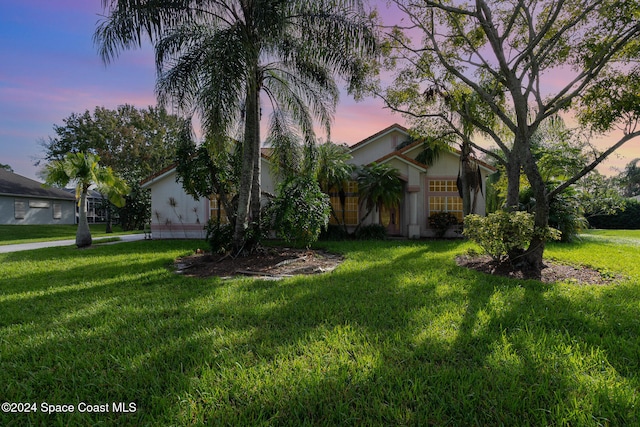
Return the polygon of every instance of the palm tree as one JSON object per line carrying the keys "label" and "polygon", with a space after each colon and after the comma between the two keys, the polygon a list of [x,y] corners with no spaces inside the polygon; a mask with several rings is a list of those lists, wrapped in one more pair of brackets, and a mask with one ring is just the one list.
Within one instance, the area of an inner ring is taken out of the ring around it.
{"label": "palm tree", "polygon": [[394,168],[387,164],[381,164],[374,163],[363,167],[359,170],[357,179],[358,185],[359,196],[365,203],[367,211],[360,221],[358,229],[363,222],[376,207],[378,211],[378,224],[380,220],[379,214],[382,207],[393,208],[397,206],[402,199],[403,193],[403,187],[399,176],[399,172]]}
{"label": "palm tree", "polygon": [[375,37],[364,15],[362,0],[178,0],[149,2],[137,0],[103,0],[103,5],[108,11],[106,20],[100,24],[94,37],[99,46],[103,59],[108,62],[124,50],[140,46],[143,36],[148,36],[155,45],[158,76],[157,91],[162,102],[171,101],[186,112],[199,114],[206,132],[216,139],[224,138],[234,129],[243,129],[243,156],[234,244],[238,248],[243,245],[247,215],[251,204],[253,220],[259,215],[260,185],[260,94],[264,91],[274,111],[284,110],[299,130],[306,145],[315,143],[314,118],[328,130],[339,94],[333,75],[347,78],[350,91],[360,87],[367,62],[364,57],[375,53]]}
{"label": "palm tree", "polygon": [[115,175],[110,167],[99,166],[99,156],[89,153],[76,152],[67,154],[63,160],[55,160],[47,164],[42,174],[46,185],[58,185],[64,187],[71,182],[75,184],[76,197],[79,201],[80,215],[76,237],[76,244],[78,248],[89,246],[93,243],[87,219],[86,202],[88,190],[92,185],[96,186],[97,191],[106,196],[110,202],[119,207],[124,206],[125,196],[129,190],[125,181]]}
{"label": "palm tree", "polygon": [[342,224],[346,233],[345,205],[346,203],[346,188],[348,183],[351,179],[355,170],[355,166],[346,162],[352,158],[347,147],[343,145],[338,145],[328,141],[318,146],[318,153],[316,167],[316,178],[322,191],[328,194],[331,191],[337,191],[342,212],[342,218],[338,218],[332,204],[331,207],[331,214],[337,222]]}

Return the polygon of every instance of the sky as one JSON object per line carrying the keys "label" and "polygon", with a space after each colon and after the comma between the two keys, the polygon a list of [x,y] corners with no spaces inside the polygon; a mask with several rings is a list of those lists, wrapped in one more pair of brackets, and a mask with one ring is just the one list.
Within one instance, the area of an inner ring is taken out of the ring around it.
{"label": "sky", "polygon": [[[101,61],[92,37],[102,12],[101,0],[0,0],[0,163],[9,164],[17,174],[38,180],[35,163],[44,153],[40,143],[55,135],[53,125],[63,125],[63,120],[73,113],[91,112],[98,106],[114,109],[119,105],[130,104],[140,108],[156,105],[154,86],[156,76],[152,49],[148,47],[124,52],[108,66]],[[403,117],[383,108],[382,100],[371,98],[358,102],[343,94],[336,113],[331,136],[333,141],[351,145],[395,123],[407,125]],[[640,156],[640,144],[632,140],[624,149],[600,170],[609,174],[611,166],[622,168],[629,160]],[[397,12],[386,9],[386,0],[377,0],[370,3],[377,6],[385,21],[398,19]]]}

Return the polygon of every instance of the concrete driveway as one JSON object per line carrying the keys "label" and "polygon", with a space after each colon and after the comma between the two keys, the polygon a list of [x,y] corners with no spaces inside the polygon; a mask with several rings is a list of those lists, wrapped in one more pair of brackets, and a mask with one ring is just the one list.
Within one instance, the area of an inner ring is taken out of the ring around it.
{"label": "concrete driveway", "polygon": [[[0,245],[0,253],[5,253],[23,251],[43,248],[56,247],[75,245],[75,239],[70,240],[66,240],[42,242],[7,245]],[[108,242],[111,243],[118,243],[136,241],[144,239],[144,234],[128,234],[124,235],[113,236],[118,238],[121,240],[114,242]],[[104,239],[108,239],[111,237],[101,237],[103,238],[94,239],[93,243],[100,243],[100,240]]]}

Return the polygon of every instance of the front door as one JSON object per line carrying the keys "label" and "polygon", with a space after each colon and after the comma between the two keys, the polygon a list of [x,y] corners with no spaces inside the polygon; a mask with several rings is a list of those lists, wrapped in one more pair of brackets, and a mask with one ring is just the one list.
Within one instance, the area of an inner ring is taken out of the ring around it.
{"label": "front door", "polygon": [[381,224],[387,228],[387,233],[390,235],[401,235],[400,212],[400,207],[388,208],[384,205],[381,210],[380,215]]}

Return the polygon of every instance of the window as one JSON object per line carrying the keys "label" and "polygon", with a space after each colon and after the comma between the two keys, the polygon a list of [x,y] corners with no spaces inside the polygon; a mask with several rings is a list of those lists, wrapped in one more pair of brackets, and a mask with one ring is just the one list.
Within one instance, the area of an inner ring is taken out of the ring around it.
{"label": "window", "polygon": [[[345,224],[354,226],[358,224],[359,220],[359,207],[358,186],[356,181],[348,181],[346,189],[346,194],[344,210],[344,218]],[[339,219],[341,224],[343,216],[343,212],[338,191],[332,188],[329,193],[331,205],[336,215]],[[330,220],[330,224],[339,224],[331,214]]]}
{"label": "window", "polygon": [[14,203],[14,213],[15,219],[24,219],[26,214],[26,205],[25,201],[19,200],[15,200]]}
{"label": "window", "polygon": [[61,219],[62,217],[62,207],[61,203],[57,202],[53,202],[53,219]]}
{"label": "window", "polygon": [[449,212],[456,216],[456,217],[460,223],[463,219],[463,205],[462,198],[459,198],[456,180],[450,179],[437,179],[433,180],[429,180],[429,192],[430,194],[428,198],[429,204],[429,215],[440,212]]}
{"label": "window", "polygon": [[217,195],[213,195],[209,197],[210,203],[210,216],[211,220],[216,221],[218,217],[218,213],[220,216],[220,224],[227,224],[228,220],[224,206],[220,203]]}

